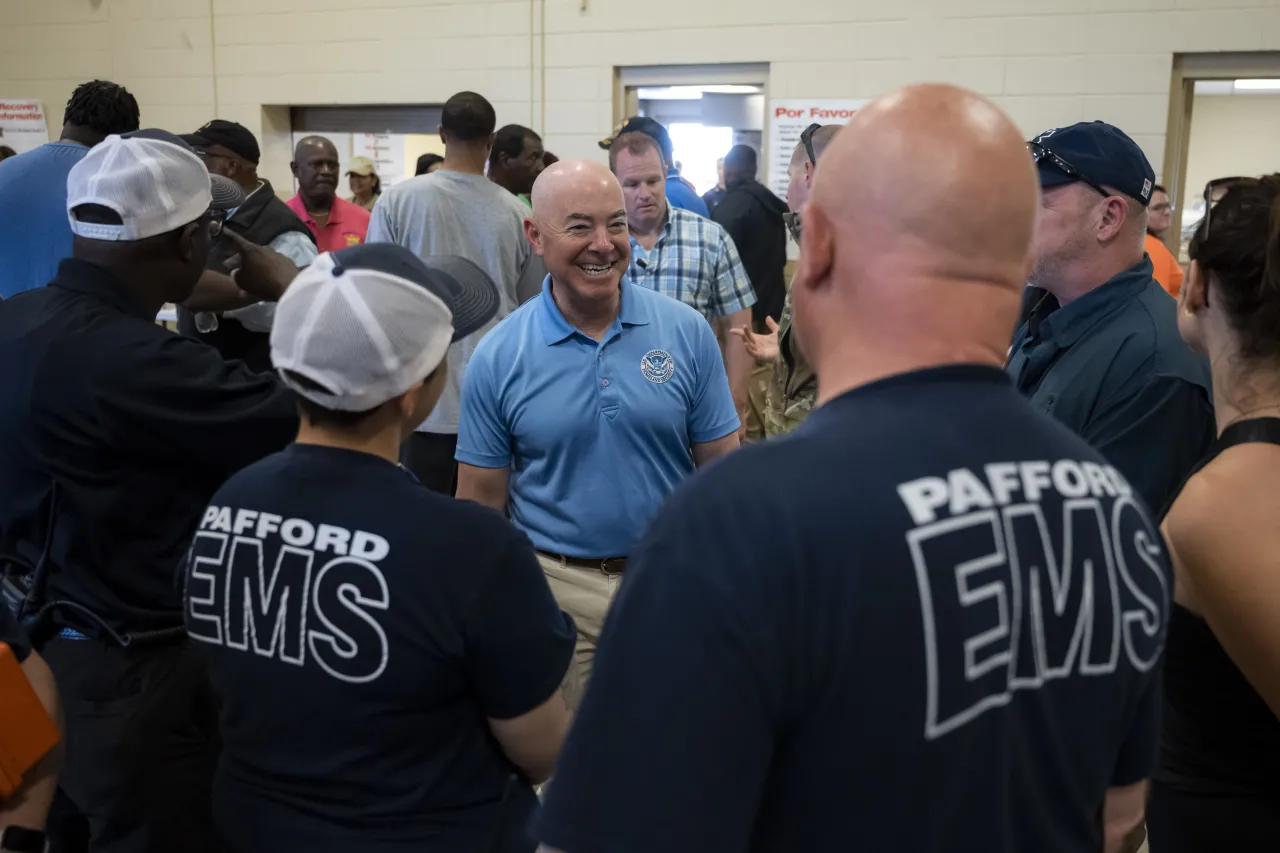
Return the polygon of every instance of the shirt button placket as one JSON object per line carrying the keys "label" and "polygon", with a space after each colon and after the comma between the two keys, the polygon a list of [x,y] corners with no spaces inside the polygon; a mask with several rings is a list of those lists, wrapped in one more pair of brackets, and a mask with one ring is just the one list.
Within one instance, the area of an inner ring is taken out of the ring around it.
{"label": "shirt button placket", "polygon": [[607,409],[618,405],[615,377],[611,376],[608,363],[603,358],[606,346],[602,344],[597,347],[597,386],[601,409]]}

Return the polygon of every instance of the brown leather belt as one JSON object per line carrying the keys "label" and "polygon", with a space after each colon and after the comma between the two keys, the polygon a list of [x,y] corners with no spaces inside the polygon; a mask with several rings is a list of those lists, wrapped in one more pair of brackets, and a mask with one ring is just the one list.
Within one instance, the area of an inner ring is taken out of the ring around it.
{"label": "brown leather belt", "polygon": [[545,551],[538,551],[542,555],[563,565],[597,571],[607,576],[621,575],[626,568],[628,557],[597,558],[581,558]]}

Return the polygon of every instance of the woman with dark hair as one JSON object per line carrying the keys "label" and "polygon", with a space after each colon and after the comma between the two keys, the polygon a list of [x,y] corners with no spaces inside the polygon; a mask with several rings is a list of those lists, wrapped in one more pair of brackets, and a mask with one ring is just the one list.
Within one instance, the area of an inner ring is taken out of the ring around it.
{"label": "woman with dark hair", "polygon": [[435,153],[428,153],[420,156],[416,162],[415,177],[432,173],[442,166],[445,157]]}
{"label": "woman with dark hair", "polygon": [[1211,359],[1218,437],[1208,456],[1189,477],[1165,515],[1164,530],[1175,569],[1175,593],[1166,652],[1164,728],[1159,769],[1154,777],[1149,814],[1151,853],[1217,853],[1223,851],[1276,849],[1280,838],[1280,494],[1280,306],[1280,176],[1234,180],[1215,205],[1220,186],[1206,187],[1206,213],[1190,244],[1191,265],[1179,299],[1179,327],[1186,342]]}
{"label": "woman with dark hair", "polygon": [[374,162],[367,157],[359,156],[351,160],[347,173],[349,181],[349,187],[353,195],[351,202],[371,212],[381,193],[381,186],[380,179],[376,172]]}

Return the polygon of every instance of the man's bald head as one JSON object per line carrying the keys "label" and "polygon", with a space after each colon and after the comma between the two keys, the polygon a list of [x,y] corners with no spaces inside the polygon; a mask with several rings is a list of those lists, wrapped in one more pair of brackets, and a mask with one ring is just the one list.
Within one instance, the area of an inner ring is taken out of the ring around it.
{"label": "man's bald head", "polygon": [[294,155],[295,161],[316,151],[330,155],[336,160],[338,156],[336,146],[329,140],[323,136],[313,135],[301,138],[295,146]]}
{"label": "man's bald head", "polygon": [[912,86],[878,99],[860,111],[820,159],[807,212],[795,303],[798,336],[813,361],[839,364],[842,341],[859,335],[909,362],[914,354],[928,359],[943,352],[965,353],[970,360],[1002,360],[1017,315],[1019,298],[1029,269],[1038,198],[1038,179],[1021,134],[1004,113],[976,93],[946,85]]}
{"label": "man's bald head", "polygon": [[[809,159],[809,151],[802,140],[797,145],[793,153],[788,172],[789,181],[786,196],[787,204],[793,212],[800,213],[808,201],[816,164]],[[820,127],[813,134],[810,140],[814,158],[820,158],[844,125],[833,124]]]}
{"label": "man's bald head", "polygon": [[585,198],[595,195],[616,196],[617,207],[622,208],[622,191],[615,176],[606,166],[593,161],[577,159],[559,161],[542,172],[534,184],[531,199],[535,217],[554,217],[562,215],[566,206],[571,208]]}
{"label": "man's bald head", "polygon": [[[836,124],[822,126],[815,130],[810,140],[815,158],[820,158],[827,148],[844,126]],[[795,164],[802,163],[808,159],[808,151],[803,142],[799,142],[793,152],[791,163]]]}
{"label": "man's bald head", "polygon": [[295,148],[291,169],[299,185],[299,192],[311,210],[327,210],[335,197],[339,175],[339,162],[337,150],[331,141],[321,136],[309,136],[299,140]]}
{"label": "man's bald head", "polygon": [[583,305],[618,297],[620,279],[630,260],[630,240],[622,189],[613,173],[603,164],[585,160],[561,160],[541,173],[534,185],[532,195],[533,217],[526,221],[526,233],[537,254],[543,257],[559,297],[572,299]]}

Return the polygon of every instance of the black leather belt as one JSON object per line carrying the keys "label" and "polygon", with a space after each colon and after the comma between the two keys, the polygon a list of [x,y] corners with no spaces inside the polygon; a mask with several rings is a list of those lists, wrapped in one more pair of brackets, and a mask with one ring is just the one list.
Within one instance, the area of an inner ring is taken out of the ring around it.
{"label": "black leather belt", "polygon": [[564,565],[598,571],[607,576],[621,575],[627,566],[628,557],[592,558],[575,557],[546,551],[539,551],[540,554]]}

